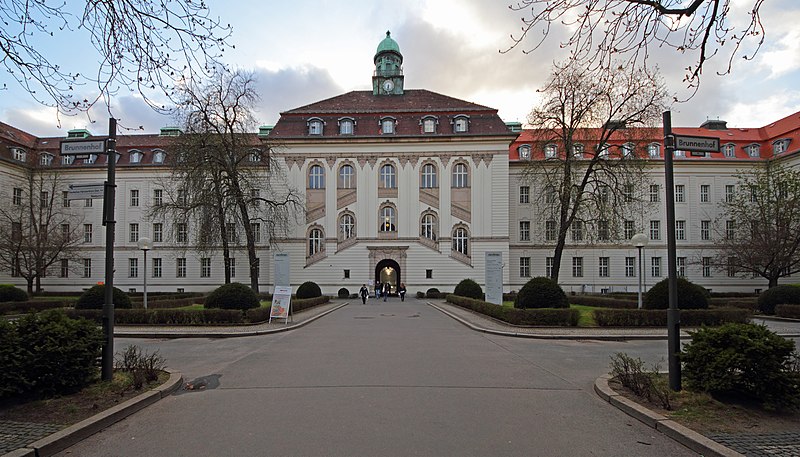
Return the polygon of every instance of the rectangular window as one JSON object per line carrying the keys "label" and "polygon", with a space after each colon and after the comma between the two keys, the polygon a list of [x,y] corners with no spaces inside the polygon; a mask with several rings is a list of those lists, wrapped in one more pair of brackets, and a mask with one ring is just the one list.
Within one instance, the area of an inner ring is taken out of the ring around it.
{"label": "rectangular window", "polygon": [[705,277],[711,277],[711,257],[702,257],[701,263],[702,265],[702,276]]}
{"label": "rectangular window", "polygon": [[572,277],[583,277],[583,257],[572,257]]}
{"label": "rectangular window", "polygon": [[520,270],[520,277],[526,278],[531,277],[530,264],[530,257],[520,257],[519,262]]}
{"label": "rectangular window", "polygon": [[624,223],[624,239],[627,240],[633,239],[632,238],[635,233],[635,224],[633,220],[625,220]]}
{"label": "rectangular window", "polygon": [[660,240],[660,221],[656,220],[651,220],[650,223],[650,240]]}
{"label": "rectangular window", "polygon": [[138,258],[129,258],[129,277],[132,278],[137,278],[138,276]]}
{"label": "rectangular window", "polygon": [[685,201],[685,186],[683,185],[675,185],[675,202],[678,203],[684,203]]}
{"label": "rectangular window", "polygon": [[529,203],[530,201],[530,187],[528,186],[520,186],[519,191],[519,203]]}
{"label": "rectangular window", "polygon": [[201,258],[201,272],[200,277],[204,278],[208,278],[211,277],[211,259],[209,258]]}
{"label": "rectangular window", "polygon": [[730,277],[736,277],[737,271],[736,265],[738,260],[734,257],[730,257],[728,258],[727,267],[727,276]]}
{"label": "rectangular window", "polygon": [[426,269],[426,279],[432,279],[433,275],[433,270],[431,269]]}
{"label": "rectangular window", "polygon": [[685,278],[686,276],[686,257],[677,257],[676,260],[676,266],[677,276],[680,277]]}
{"label": "rectangular window", "polygon": [[608,241],[610,237],[609,226],[609,222],[606,220],[599,220],[598,223],[598,239],[601,241]]}
{"label": "rectangular window", "polygon": [[584,237],[583,234],[584,233],[583,228],[583,221],[574,221],[572,224],[571,229],[572,241],[582,241]]}
{"label": "rectangular window", "polygon": [[71,240],[72,236],[69,224],[61,224],[61,234],[63,241],[67,241]]}
{"label": "rectangular window", "polygon": [[49,192],[45,191],[41,191],[40,194],[40,208],[48,208],[49,206]]}
{"label": "rectangular window", "polygon": [[545,241],[556,241],[556,222],[551,220],[545,222]]}
{"label": "rectangular window", "polygon": [[346,279],[350,279],[350,271],[349,269],[345,269],[343,273],[343,278]]}
{"label": "rectangular window", "polygon": [[260,189],[254,188],[255,189],[250,189],[250,200],[253,206],[256,207],[260,207],[261,202]]}
{"label": "rectangular window", "polygon": [[185,278],[186,276],[186,258],[177,258],[176,261],[176,277],[179,278]]}
{"label": "rectangular window", "polygon": [[84,207],[92,207],[93,205],[93,200],[90,198],[84,200]]}
{"label": "rectangular window", "polygon": [[701,221],[701,240],[706,241],[710,240],[710,225],[711,221],[709,220],[703,220],[705,221]]}
{"label": "rectangular window", "polygon": [[92,275],[92,264],[91,259],[87,258],[83,258],[83,277],[86,278],[90,278]]}
{"label": "rectangular window", "polygon": [[601,277],[609,277],[609,257],[599,257],[599,266],[598,275]]}
{"label": "rectangular window", "polygon": [[67,259],[60,259],[60,273],[59,277],[64,278],[68,278],[69,276],[69,260]]}
{"label": "rectangular window", "polygon": [[260,258],[256,258],[254,261],[255,272],[255,276],[257,279],[260,275]]}
{"label": "rectangular window", "polygon": [[628,277],[634,277],[636,276],[635,271],[635,262],[636,258],[634,257],[625,257],[625,276]]}
{"label": "rectangular window", "polygon": [[732,202],[734,198],[735,192],[735,186],[733,185],[726,185],[725,188],[725,201],[728,202]]}
{"label": "rectangular window", "polygon": [[254,243],[261,243],[261,224],[259,223],[251,223],[251,230],[253,234],[253,237]]}
{"label": "rectangular window", "polygon": [[530,221],[520,221],[520,231],[519,235],[520,237],[520,241],[530,241]]}
{"label": "rectangular window", "polygon": [[701,185],[700,188],[700,202],[703,203],[708,203],[710,200],[710,185]]}
{"label": "rectangular window", "polygon": [[67,191],[62,191],[62,206],[65,207],[70,207],[69,192]]}
{"label": "rectangular window", "polygon": [[153,258],[152,261],[152,277],[155,278],[161,278],[162,276],[162,258]]}
{"label": "rectangular window", "polygon": [[735,237],[735,221],[731,220],[726,220],[726,239],[729,240],[733,240]]}
{"label": "rectangular window", "polygon": [[651,260],[651,276],[654,277],[660,277],[661,275],[661,257],[652,257]]}
{"label": "rectangular window", "polygon": [[176,201],[177,205],[182,206],[186,206],[188,202],[187,198],[187,194],[185,189],[178,189],[177,192],[177,196]]}
{"label": "rectangular window", "polygon": [[553,277],[554,259],[554,257],[546,257],[546,277],[551,278]]}
{"label": "rectangular window", "polygon": [[12,204],[16,206],[20,206],[22,203],[22,192],[23,192],[21,188],[13,188]]}
{"label": "rectangular window", "polygon": [[133,207],[138,207],[139,205],[139,190],[130,190],[130,206]]}
{"label": "rectangular window", "polygon": [[129,225],[129,241],[130,243],[134,243],[138,242],[139,238],[139,224],[137,223],[132,223],[130,224]]}
{"label": "rectangular window", "polygon": [[655,184],[657,185],[650,185],[649,190],[650,202],[659,202],[659,185]]}
{"label": "rectangular window", "polygon": [[676,225],[676,240],[685,240],[686,238],[685,230],[686,222],[685,220],[677,220],[675,221]]}
{"label": "rectangular window", "polygon": [[186,223],[176,223],[176,241],[179,243],[188,243],[188,229]]}
{"label": "rectangular window", "polygon": [[163,190],[161,189],[154,189],[153,194],[153,206],[159,207],[158,206],[163,206]]}
{"label": "rectangular window", "polygon": [[92,241],[93,235],[92,224],[84,224],[84,243],[91,243]]}
{"label": "rectangular window", "polygon": [[634,186],[633,184],[625,184],[623,188],[623,197],[625,202],[632,202],[633,200]]}
{"label": "rectangular window", "polygon": [[229,260],[230,270],[230,274],[232,278],[236,276],[236,259],[234,258],[230,258]]}
{"label": "rectangular window", "polygon": [[236,225],[233,223],[226,223],[226,227],[225,227],[227,239],[229,243],[238,243],[238,238],[237,234]]}
{"label": "rectangular window", "polygon": [[154,223],[153,226],[153,242],[163,242],[163,223]]}

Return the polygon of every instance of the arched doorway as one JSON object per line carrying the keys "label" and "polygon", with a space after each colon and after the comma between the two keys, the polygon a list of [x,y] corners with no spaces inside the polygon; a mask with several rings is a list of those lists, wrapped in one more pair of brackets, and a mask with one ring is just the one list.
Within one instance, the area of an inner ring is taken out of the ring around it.
{"label": "arched doorway", "polygon": [[397,287],[401,281],[401,272],[399,264],[395,261],[391,259],[384,259],[377,263],[375,270],[375,278],[376,284],[388,282],[391,287],[390,291],[393,295],[397,292]]}

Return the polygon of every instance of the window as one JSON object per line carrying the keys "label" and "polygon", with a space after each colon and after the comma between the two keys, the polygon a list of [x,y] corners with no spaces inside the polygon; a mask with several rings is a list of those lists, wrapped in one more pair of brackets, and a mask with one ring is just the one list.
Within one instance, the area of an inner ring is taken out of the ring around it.
{"label": "window", "polygon": [[63,240],[67,241],[71,239],[72,238],[71,234],[70,225],[68,224],[61,224],[61,235]]}
{"label": "window", "polygon": [[572,151],[574,159],[575,158],[582,159],[584,155],[585,147],[582,143],[577,143],[572,146]]}
{"label": "window", "polygon": [[176,277],[179,278],[185,278],[186,276],[186,258],[177,258],[176,261]]}
{"label": "window", "polygon": [[86,278],[90,278],[92,275],[92,262],[90,258],[84,258],[83,261],[83,277]]}
{"label": "window", "polygon": [[680,203],[684,203],[685,201],[685,186],[683,185],[675,185],[675,202]]}
{"label": "window", "polygon": [[21,188],[13,188],[12,204],[16,206],[18,206],[22,204],[22,192],[23,192]]}
{"label": "window", "polygon": [[544,146],[544,154],[546,159],[552,158],[556,158],[557,156],[557,145],[551,143]]}
{"label": "window", "polygon": [[392,232],[396,231],[396,212],[394,206],[383,206],[380,211],[380,232]]}
{"label": "window", "polygon": [[250,224],[253,237],[253,242],[256,243],[261,243],[261,224],[257,222],[255,222]]}
{"label": "window", "polygon": [[238,243],[238,235],[236,225],[233,223],[225,223],[225,233],[228,242],[233,244]]}
{"label": "window", "polygon": [[11,240],[16,243],[19,243],[22,239],[22,226],[20,222],[12,222],[11,225],[12,230],[11,231]]}
{"label": "window", "polygon": [[680,277],[685,278],[686,276],[686,257],[677,257],[676,260],[676,268],[677,276]]}
{"label": "window", "polygon": [[755,143],[749,145],[744,148],[746,152],[747,152],[749,157],[754,158],[760,157],[760,145]]}
{"label": "window", "polygon": [[352,135],[354,132],[354,120],[350,118],[343,118],[339,120],[339,135]]}
{"label": "window", "polygon": [[650,202],[658,202],[660,201],[659,190],[659,185],[655,184],[649,186],[649,192]]}
{"label": "window", "polygon": [[176,201],[177,205],[184,206],[188,205],[188,198],[187,191],[184,189],[177,189],[177,196]]}
{"label": "window", "polygon": [[67,191],[62,191],[62,206],[65,207],[70,207],[69,192]]}
{"label": "window", "polygon": [[708,203],[710,200],[710,185],[701,185],[700,188],[700,202],[703,203]]}
{"label": "window", "polygon": [[547,185],[544,190],[545,202],[547,204],[551,204],[555,203],[557,199],[557,195],[555,187],[551,185]]}
{"label": "window", "polygon": [[153,242],[163,242],[163,223],[154,223],[152,232],[153,234]]}
{"label": "window", "polygon": [[59,277],[64,278],[68,278],[69,276],[69,260],[67,259],[60,259],[60,272]]}
{"label": "window", "polygon": [[705,277],[711,277],[711,257],[702,257],[701,261],[702,269],[702,276]]}
{"label": "window", "polygon": [[650,143],[648,146],[648,154],[650,158],[659,158],[660,156],[660,144],[658,143]]}
{"label": "window", "polygon": [[138,258],[129,258],[129,277],[132,278],[137,278],[138,276]]}
{"label": "window", "polygon": [[518,152],[521,160],[530,160],[531,156],[531,149],[530,145],[520,145],[518,149]]}
{"label": "window", "polygon": [[686,151],[682,150],[679,150],[675,149],[673,155],[674,153],[674,157],[685,157],[686,155]]}
{"label": "window", "polygon": [[309,189],[325,189],[324,174],[324,168],[320,165],[311,165],[309,172]]}
{"label": "window", "polygon": [[754,186],[750,186],[750,202],[753,203],[757,203],[758,201],[758,189]]}
{"label": "window", "polygon": [[455,230],[453,234],[452,245],[452,249],[457,252],[465,256],[469,256],[468,236],[467,229],[459,227]]}
{"label": "window", "polygon": [[166,155],[164,151],[160,150],[154,150],[153,159],[153,163],[160,164],[164,163],[165,157]]}
{"label": "window", "polygon": [[468,172],[467,165],[463,163],[456,163],[453,169],[453,180],[452,184],[453,188],[464,188],[468,187]]}
{"label": "window", "polygon": [[628,277],[636,277],[635,270],[635,257],[625,257],[625,276]]}
{"label": "window", "polygon": [[609,277],[609,257],[599,257],[598,262],[599,267],[598,272],[598,276],[601,277]]}
{"label": "window", "polygon": [[634,152],[635,148],[633,143],[628,142],[622,145],[622,157],[625,158],[633,158],[634,156]]}
{"label": "window", "polygon": [[552,220],[545,221],[545,241],[556,241],[556,221]]}
{"label": "window", "polygon": [[41,191],[40,194],[40,208],[45,208],[49,207],[49,192],[45,191]]}
{"label": "window", "polygon": [[153,258],[152,261],[152,277],[155,278],[161,278],[162,276],[162,258]]}
{"label": "window", "polygon": [[624,202],[631,202],[633,201],[634,189],[634,185],[632,184],[625,184],[623,187],[623,198]]}
{"label": "window", "polygon": [[26,151],[20,148],[12,148],[12,151],[13,159],[18,161],[22,161],[22,162],[26,161]]}
{"label": "window", "polygon": [[572,241],[583,241],[584,235],[584,225],[583,221],[574,220],[571,226],[571,235]]}
{"label": "window", "polygon": [[526,278],[531,277],[530,264],[530,257],[520,257],[519,261],[520,269],[520,277]]}
{"label": "window", "polygon": [[608,241],[610,237],[609,225],[609,221],[605,220],[599,220],[598,223],[598,240],[603,241]]}
{"label": "window", "polygon": [[421,236],[430,240],[435,241],[437,240],[437,236],[436,232],[437,226],[437,220],[435,215],[429,213],[423,215],[421,222]]}
{"label": "window", "polygon": [[381,167],[380,171],[379,182],[380,187],[389,189],[393,189],[397,187],[395,168],[392,164],[386,164]]}
{"label": "window", "polygon": [[598,197],[600,202],[605,204],[609,203],[610,199],[610,189],[607,185],[602,185],[597,188]]}
{"label": "window", "polygon": [[528,186],[520,186],[519,189],[519,203],[524,204],[529,203],[530,201],[530,187]]}
{"label": "window", "polygon": [[350,270],[348,269],[344,269],[343,272],[343,278],[346,279],[350,279]]}
{"label": "window", "polygon": [[341,239],[346,240],[351,238],[355,236],[355,217],[351,214],[343,214],[340,219],[340,224],[339,222],[340,229]]}
{"label": "window", "polygon": [[431,269],[426,269],[426,279],[432,279],[433,277],[433,270]]}
{"label": "window", "polygon": [[92,224],[84,224],[84,243],[91,243],[93,235]]}
{"label": "window", "polygon": [[93,206],[93,202],[91,198],[88,198],[84,200],[84,207],[91,207]]}
{"label": "window", "polygon": [[652,257],[651,260],[651,276],[654,277],[660,277],[661,275],[661,257]]}
{"label": "window", "polygon": [[70,165],[74,163],[75,156],[69,155],[71,156],[63,156],[61,157],[61,161],[62,165]]}
{"label": "window", "polygon": [[315,228],[309,232],[308,243],[308,255],[313,256],[323,251],[323,234],[321,229]]}
{"label": "window", "polygon": [[733,202],[735,194],[735,186],[733,185],[725,185],[725,201],[728,202]]}
{"label": "window", "polygon": [[232,257],[232,258],[229,259],[229,268],[230,274],[232,278],[236,276],[236,259]]}
{"label": "window", "polygon": [[260,150],[258,149],[251,149],[248,154],[248,161],[252,163],[256,163],[261,162],[262,158],[262,154]]}
{"label": "window", "polygon": [[200,277],[207,278],[211,277],[211,259],[207,257],[203,258],[201,258],[201,270]]}
{"label": "window", "polygon": [[776,140],[772,143],[773,147],[773,154],[777,155],[787,151],[790,140],[788,139],[778,139],[780,140]]}
{"label": "window", "polygon": [[530,221],[520,221],[519,226],[520,224],[519,233],[520,241],[530,241]]}
{"label": "window", "polygon": [[546,277],[551,278],[553,278],[554,261],[554,257],[546,257],[545,267],[546,269],[545,273]]}
{"label": "window", "polygon": [[260,189],[256,188],[253,188],[249,189],[249,203],[254,207],[260,207],[261,203]]}
{"label": "window", "polygon": [[632,238],[635,233],[635,224],[633,220],[625,220],[624,223],[624,239],[627,240],[633,239]]}
{"label": "window", "polygon": [[685,220],[677,220],[675,221],[676,225],[676,233],[675,231],[676,240],[685,240],[686,238],[685,232],[686,222]]}
{"label": "window", "polygon": [[725,236],[727,240],[733,240],[735,237],[735,221],[731,220],[727,220],[725,221],[726,227]]}
{"label": "window", "polygon": [[176,223],[176,241],[179,243],[188,243],[188,228],[186,223]]}
{"label": "window", "polygon": [[130,206],[133,207],[138,207],[139,205],[139,190],[130,190]]}
{"label": "window", "polygon": [[710,239],[710,225],[711,221],[709,220],[704,220],[702,221],[701,222],[701,228],[700,230],[701,240],[705,241],[709,241]]}
{"label": "window", "polygon": [[154,189],[153,194],[153,206],[159,207],[163,205],[163,190],[161,189]]}
{"label": "window", "polygon": [[95,154],[90,154],[88,158],[83,159],[83,163],[86,164],[94,164],[96,161],[98,156]]}
{"label": "window", "polygon": [[129,241],[130,243],[134,243],[138,242],[139,236],[139,224],[137,223],[130,223],[129,226]]}
{"label": "window", "polygon": [[423,133],[434,133],[436,132],[436,128],[437,122],[436,118],[431,117],[427,117],[422,120]]}
{"label": "window", "polygon": [[459,116],[454,119],[454,133],[464,133],[468,131],[468,125],[469,121],[467,116]]}
{"label": "window", "polygon": [[737,258],[733,257],[729,257],[727,263],[727,276],[730,277],[736,277],[737,272],[737,268],[736,266],[738,262]]}
{"label": "window", "polygon": [[307,124],[308,126],[308,135],[323,135],[323,120],[316,118],[314,118],[309,120]]}
{"label": "window", "polygon": [[656,220],[651,220],[650,223],[650,231],[649,236],[650,240],[660,240],[660,221]]}
{"label": "window", "polygon": [[354,168],[350,164],[345,164],[340,167],[339,172],[339,180],[338,185],[340,189],[350,189],[355,188]]}
{"label": "window", "polygon": [[39,160],[40,165],[45,166],[50,166],[52,163],[53,159],[53,155],[52,155],[48,153],[42,153],[40,156],[40,162]]}
{"label": "window", "polygon": [[597,156],[598,158],[607,159],[609,156],[609,145],[604,143],[598,145],[596,150]]}
{"label": "window", "polygon": [[728,143],[724,145],[723,144],[722,149],[724,157],[732,158],[735,157],[735,145],[731,143]]}
{"label": "window", "polygon": [[421,187],[423,188],[434,188],[438,187],[437,182],[437,173],[436,166],[429,163],[422,166]]}
{"label": "window", "polygon": [[395,134],[395,118],[384,118],[380,120],[381,130],[381,134]]}
{"label": "window", "polygon": [[583,257],[572,257],[572,277],[583,277]]}
{"label": "window", "polygon": [[141,162],[143,154],[139,151],[129,151],[129,162],[133,164]]}

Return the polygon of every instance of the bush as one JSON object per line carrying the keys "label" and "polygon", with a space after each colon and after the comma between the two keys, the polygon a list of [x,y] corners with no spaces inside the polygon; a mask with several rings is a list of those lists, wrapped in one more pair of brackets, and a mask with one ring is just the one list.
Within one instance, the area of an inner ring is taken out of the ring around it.
{"label": "bush", "polygon": [[[592,312],[599,327],[640,327],[655,326],[662,327],[667,325],[667,310],[611,309],[597,309]],[[749,320],[750,312],[742,309],[715,309],[713,310],[685,310],[680,312],[681,325],[688,327],[697,327],[705,325],[716,326],[731,322],[744,323]]]}
{"label": "bush", "polygon": [[426,292],[425,297],[427,298],[436,299],[443,298],[442,293],[436,288],[429,288]]}
{"label": "bush", "polygon": [[16,302],[23,301],[27,301],[28,297],[27,293],[23,290],[12,285],[8,284],[0,284],[0,302],[7,302],[12,301]]}
{"label": "bush", "polygon": [[774,314],[776,305],[785,304],[800,304],[800,287],[793,285],[778,285],[762,292],[758,298],[758,308],[762,313],[769,314]]}
{"label": "bush", "polygon": [[158,349],[152,354],[142,351],[137,345],[132,345],[117,354],[116,359],[116,369],[127,372],[131,377],[134,390],[139,390],[147,383],[152,382],[157,380],[160,372],[165,368],[165,359],[159,355]]}
{"label": "bush", "polygon": [[30,386],[30,381],[25,377],[26,366],[26,362],[30,356],[27,348],[21,345],[18,331],[15,324],[4,319],[0,319],[0,398],[16,395],[27,391]]}
{"label": "bush", "polygon": [[483,291],[478,283],[471,279],[464,279],[455,287],[454,294],[460,296],[481,300],[483,299]]}
{"label": "bush", "polygon": [[612,296],[582,295],[569,296],[569,301],[574,304],[595,307],[621,309],[638,309],[638,301],[632,301],[628,299],[619,298]]}
{"label": "bush", "polygon": [[[683,278],[677,278],[677,305],[679,309],[708,309],[708,292],[702,287],[694,284]],[[668,309],[669,305],[669,293],[668,278],[665,279],[655,284],[645,295],[643,299],[643,309]]]}
{"label": "bush", "polygon": [[348,289],[343,287],[339,289],[337,294],[338,298],[349,298],[350,294]]}
{"label": "bush", "polygon": [[537,326],[577,326],[580,312],[575,309],[518,309],[501,306],[483,301],[454,295],[448,295],[447,300],[451,303],[514,325]]}
{"label": "bush", "polygon": [[308,281],[301,284],[297,290],[296,294],[296,298],[301,299],[305,299],[319,297],[322,295],[320,287],[315,283],[311,281]]}
{"label": "bush", "polygon": [[416,297],[417,299],[421,299],[425,298],[425,293],[420,291],[417,291],[416,293]]}
{"label": "bush", "polygon": [[683,376],[689,388],[707,392],[713,396],[726,395],[741,395],[763,402],[766,407],[800,407],[800,373],[792,365],[795,357],[793,341],[782,338],[764,326],[752,324],[728,324],[715,329],[705,328],[693,332],[691,341],[686,345],[680,359],[684,365]]}
{"label": "bush", "polygon": [[800,319],[800,305],[776,305],[775,312],[776,316],[785,318]]}
{"label": "bush", "polygon": [[0,303],[0,315],[9,314],[25,314],[31,312],[37,312],[50,309],[64,308],[73,307],[75,302],[72,300],[66,300],[62,301],[58,300],[50,300],[48,301],[34,301],[12,302]]}
{"label": "bush", "polygon": [[[105,285],[95,285],[86,291],[80,296],[75,304],[75,309],[102,309],[105,302]],[[113,291],[113,303],[115,309],[132,309],[131,301],[128,295],[114,286]]]}
{"label": "bush", "polygon": [[519,309],[536,308],[569,308],[569,302],[564,292],[558,284],[549,278],[543,277],[536,277],[528,281],[520,290],[514,303],[514,307]]}
{"label": "bush", "polygon": [[206,298],[203,306],[208,309],[228,309],[245,310],[260,307],[260,302],[255,292],[248,286],[237,282],[225,284],[212,291]]}
{"label": "bush", "polygon": [[624,353],[617,353],[611,357],[611,376],[618,380],[624,386],[631,390],[633,393],[650,401],[658,400],[663,408],[667,410],[671,410],[672,391],[661,378],[659,374],[659,365],[654,365],[650,371],[644,369],[644,362],[639,358],[633,358]]}

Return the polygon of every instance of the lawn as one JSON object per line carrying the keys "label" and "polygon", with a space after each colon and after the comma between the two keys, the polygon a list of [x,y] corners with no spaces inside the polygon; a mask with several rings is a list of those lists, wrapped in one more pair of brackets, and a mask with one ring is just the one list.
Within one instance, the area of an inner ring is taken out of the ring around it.
{"label": "lawn", "polygon": [[[188,310],[192,311],[195,310],[201,310],[205,309],[203,304],[194,304],[186,306],[178,308],[175,309]],[[261,308],[267,308],[271,306],[271,301],[261,301]]]}
{"label": "lawn", "polygon": [[[597,327],[597,324],[594,318],[593,311],[596,309],[602,309],[604,308],[593,307],[582,305],[571,304],[570,308],[578,310],[580,314],[578,322],[578,327]],[[504,301],[502,306],[506,307],[513,308],[515,302],[509,301]]]}

